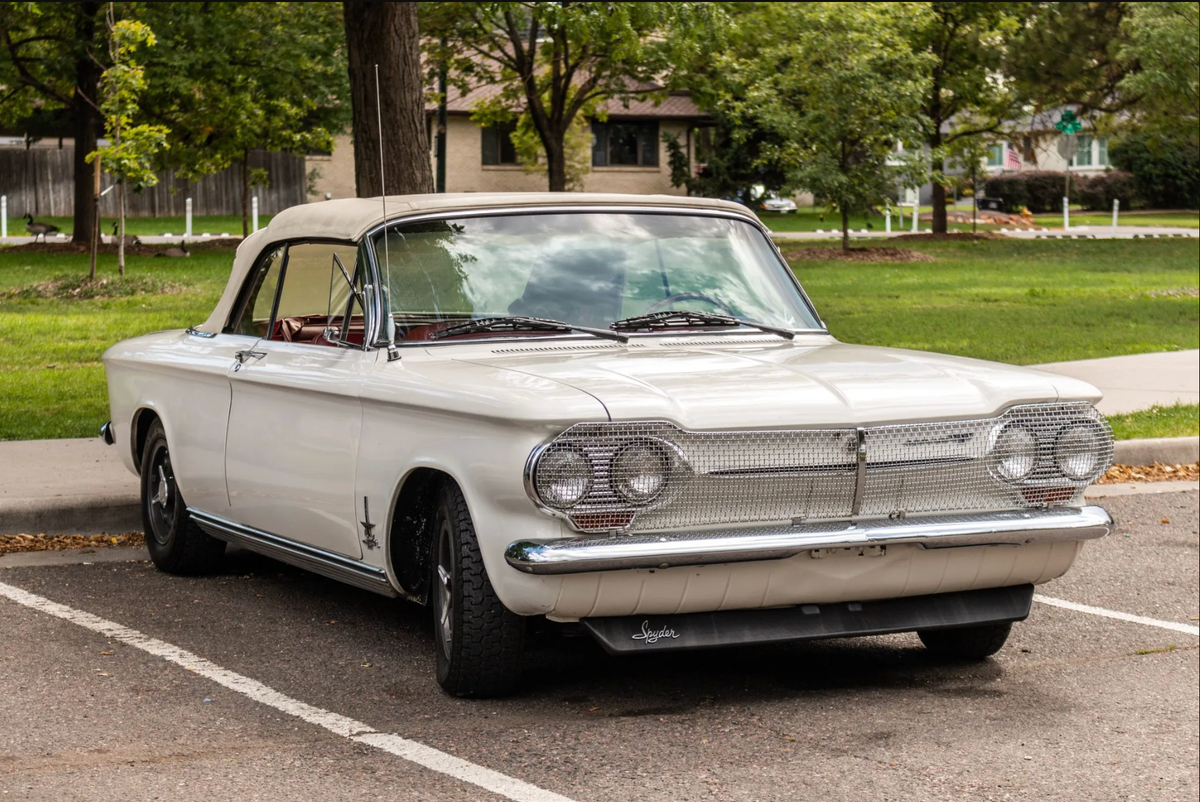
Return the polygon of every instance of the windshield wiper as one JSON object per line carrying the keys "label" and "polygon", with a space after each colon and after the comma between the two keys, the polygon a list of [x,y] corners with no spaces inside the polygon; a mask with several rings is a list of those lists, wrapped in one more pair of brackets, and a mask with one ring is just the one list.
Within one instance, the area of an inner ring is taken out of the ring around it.
{"label": "windshield wiper", "polygon": [[429,339],[438,339],[472,333],[493,332],[501,333],[525,331],[542,331],[579,332],[624,343],[630,339],[629,335],[610,330],[579,326],[555,320],[521,316],[499,316],[474,319],[439,330],[429,335]]}
{"label": "windshield wiper", "polygon": [[770,326],[725,315],[687,310],[663,311],[635,316],[616,321],[611,324],[611,329],[627,331],[638,330],[661,331],[674,331],[700,326],[719,326],[724,327],[745,326],[783,337],[790,340],[795,338],[795,332],[785,328]]}

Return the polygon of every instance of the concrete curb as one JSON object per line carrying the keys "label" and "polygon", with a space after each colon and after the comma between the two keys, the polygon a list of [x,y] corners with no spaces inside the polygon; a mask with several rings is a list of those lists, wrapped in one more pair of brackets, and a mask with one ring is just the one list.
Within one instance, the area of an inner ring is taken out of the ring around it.
{"label": "concrete curb", "polygon": [[1200,436],[1185,437],[1123,440],[1115,442],[1114,463],[1126,465],[1150,465],[1156,462],[1163,464],[1187,464],[1200,462]]}
{"label": "concrete curb", "polygon": [[0,502],[0,535],[53,533],[58,534],[114,534],[141,531],[143,526],[139,499],[136,494],[114,494],[26,499],[13,499]]}

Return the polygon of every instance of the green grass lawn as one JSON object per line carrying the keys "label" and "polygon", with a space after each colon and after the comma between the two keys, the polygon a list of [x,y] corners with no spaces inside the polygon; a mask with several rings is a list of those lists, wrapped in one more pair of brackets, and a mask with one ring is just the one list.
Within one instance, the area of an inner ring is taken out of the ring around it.
{"label": "green grass lawn", "polygon": [[[205,320],[223,290],[233,260],[233,249],[196,251],[187,259],[167,259],[131,255],[126,262],[129,276],[157,278],[178,288],[178,292],[92,300],[16,300],[0,298],[0,440],[91,436],[108,417],[107,389],[100,356],[106,348],[120,340],[152,331],[184,327]],[[11,288],[68,274],[85,275],[88,264],[87,254],[22,254],[20,248],[0,248],[0,294]],[[116,276],[116,256],[101,254],[98,264],[98,276]]]}
{"label": "green grass lawn", "polygon": [[1195,436],[1200,434],[1200,405],[1178,404],[1166,407],[1156,406],[1149,409],[1127,414],[1111,416],[1107,418],[1117,440],[1168,437]]}
{"label": "green grass lawn", "polygon": [[[935,262],[866,264],[829,261],[791,262],[832,332],[844,341],[937,351],[1022,364],[1200,347],[1200,301],[1190,295],[1200,282],[1200,242],[1193,240],[1085,240],[1057,241],[992,240],[975,242],[908,242],[904,244],[934,256]],[[101,353],[118,340],[157,330],[180,328],[205,320],[224,287],[233,258],[233,250],[195,250],[189,260],[129,256],[129,275],[170,284],[170,292],[90,300],[0,298],[0,440],[92,436],[109,415]],[[87,254],[30,254],[19,248],[0,248],[0,292],[67,274],[79,276],[87,271]],[[115,255],[100,255],[99,275],[115,275]],[[801,244],[785,242],[785,253],[802,249]]]}
{"label": "green grass lawn", "polygon": [[[794,213],[775,213],[759,211],[758,216],[770,230],[781,233],[840,230],[840,216],[815,207],[801,207]],[[1200,228],[1200,211],[1171,211],[1167,212],[1123,212],[1119,218],[1119,226],[1165,226],[1195,229]],[[1071,212],[1071,226],[1082,225],[1104,227],[1111,226],[1111,213]],[[854,232],[869,227],[876,231],[886,230],[884,217],[851,215],[849,225]],[[1036,225],[1051,228],[1062,227],[1062,215],[1039,214],[1035,216]],[[947,228],[952,231],[971,231],[973,226],[969,223],[950,223]],[[977,227],[978,231],[994,231],[999,227],[980,221]],[[893,208],[892,221],[893,231],[901,230],[897,210]],[[911,218],[906,207],[903,230],[911,231]],[[926,220],[920,222],[920,230],[929,230],[931,224]],[[931,207],[921,207],[920,214],[929,214]],[[959,207],[957,211],[971,212],[969,207]]]}
{"label": "green grass lawn", "polygon": [[[965,242],[904,242],[905,246],[935,256],[931,263],[866,263],[792,260],[791,264],[833,334],[843,341],[949,353],[1017,364],[1031,364],[1200,347],[1200,301],[1187,295],[1200,285],[1200,240],[1007,240]],[[783,243],[784,254],[803,251],[800,243]]]}
{"label": "green grass lawn", "polygon": [[[185,217],[126,218],[126,233],[134,236],[171,234],[182,235],[185,230]],[[193,216],[193,235],[198,236],[204,232],[215,235],[223,233],[238,236],[242,234],[242,221],[240,215]],[[61,231],[70,235],[73,229],[73,219],[69,217],[37,217],[38,222],[46,222],[58,226]],[[10,217],[8,224],[9,236],[27,236],[25,226],[27,222],[24,217]],[[101,231],[106,236],[111,234],[116,217],[103,217],[101,223]],[[259,214],[259,228],[265,227],[272,218],[267,215]]]}

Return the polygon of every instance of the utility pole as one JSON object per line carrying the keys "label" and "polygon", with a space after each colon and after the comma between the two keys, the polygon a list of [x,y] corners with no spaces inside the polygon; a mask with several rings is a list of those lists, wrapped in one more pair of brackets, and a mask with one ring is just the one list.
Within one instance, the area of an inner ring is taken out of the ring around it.
{"label": "utility pole", "polygon": [[[446,68],[444,64],[439,67],[438,76],[438,90],[440,98],[437,111],[435,193],[446,193],[447,103],[447,73]],[[441,41],[443,51],[447,44],[444,37]]]}

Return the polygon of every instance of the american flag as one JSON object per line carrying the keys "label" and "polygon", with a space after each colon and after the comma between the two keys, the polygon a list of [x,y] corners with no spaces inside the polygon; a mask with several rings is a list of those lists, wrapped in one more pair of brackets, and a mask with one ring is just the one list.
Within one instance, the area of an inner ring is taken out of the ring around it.
{"label": "american flag", "polygon": [[1016,149],[1010,143],[1006,148],[1005,167],[1009,169],[1020,170],[1022,167],[1022,161],[1020,156]]}

